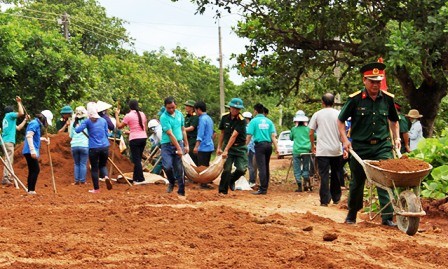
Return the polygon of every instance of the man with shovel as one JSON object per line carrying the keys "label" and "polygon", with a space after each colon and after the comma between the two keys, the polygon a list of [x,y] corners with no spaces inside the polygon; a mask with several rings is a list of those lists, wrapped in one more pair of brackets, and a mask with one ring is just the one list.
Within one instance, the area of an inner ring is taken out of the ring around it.
{"label": "man with shovel", "polygon": [[[5,115],[2,122],[3,130],[1,137],[1,143],[5,146],[1,148],[3,148],[5,155],[6,162],[9,163],[10,169],[13,166],[14,148],[16,141],[16,131],[20,131],[25,125],[27,121],[27,117],[24,118],[22,122],[18,125],[16,125],[17,119],[24,116],[24,110],[21,98],[17,95],[16,100],[18,107],[18,112],[14,112],[12,106],[7,106],[5,109]],[[2,185],[10,186],[12,177],[9,173],[7,169],[4,169],[3,177],[2,181]]]}

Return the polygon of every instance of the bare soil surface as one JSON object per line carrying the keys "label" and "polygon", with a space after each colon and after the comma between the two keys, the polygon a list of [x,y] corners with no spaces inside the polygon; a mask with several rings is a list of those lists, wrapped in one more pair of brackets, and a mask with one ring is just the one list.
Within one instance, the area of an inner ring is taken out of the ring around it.
{"label": "bare soil surface", "polygon": [[[48,156],[45,148],[41,149],[41,169],[36,190],[38,195],[27,195],[22,189],[18,190],[13,187],[0,188],[0,268],[448,268],[448,237],[447,200],[424,201],[424,207],[428,214],[421,219],[420,232],[413,236],[409,236],[395,228],[391,228],[380,225],[377,220],[369,221],[366,214],[359,213],[357,225],[343,224],[346,213],[346,189],[343,200],[339,205],[320,206],[317,185],[313,192],[295,193],[292,172],[285,181],[290,159],[271,159],[272,181],[267,195],[256,196],[247,191],[230,192],[226,197],[218,195],[217,186],[210,190],[201,189],[197,184],[189,183],[186,188],[187,198],[178,197],[175,193],[167,194],[165,185],[145,185],[131,186],[115,183],[112,190],[108,191],[102,182],[100,194],[91,194],[86,191],[93,187],[89,176],[87,185],[73,185],[73,165],[67,138],[61,135],[52,137],[51,151],[57,194],[53,192]],[[27,168],[19,145],[16,152],[15,172],[26,185]],[[132,165],[127,159],[117,154],[114,159],[123,172],[132,172]]]}
{"label": "bare soil surface", "polygon": [[401,158],[403,159],[397,159],[381,160],[378,162],[372,162],[371,164],[386,170],[400,172],[411,172],[420,171],[425,169],[429,169],[430,166],[425,162],[417,159]]}

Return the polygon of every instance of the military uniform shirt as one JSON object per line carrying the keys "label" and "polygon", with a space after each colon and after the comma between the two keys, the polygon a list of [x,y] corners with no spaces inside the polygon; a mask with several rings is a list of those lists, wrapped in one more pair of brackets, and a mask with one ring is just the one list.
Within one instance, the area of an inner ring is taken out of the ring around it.
{"label": "military uniform shirt", "polygon": [[186,131],[188,140],[189,142],[191,138],[192,140],[190,141],[196,141],[198,125],[199,125],[199,119],[195,112],[193,115],[191,115],[187,114],[185,117],[185,128],[187,128],[191,126],[194,126],[194,130],[192,131],[187,132]]}
{"label": "military uniform shirt", "polygon": [[342,109],[338,118],[341,122],[345,122],[350,116],[352,125],[351,132],[351,137],[353,142],[367,142],[371,140],[385,140],[390,137],[388,120],[397,122],[399,119],[398,114],[394,106],[394,102],[393,95],[387,92],[380,91],[375,101],[370,98],[366,89],[362,90],[350,95],[350,97]]}
{"label": "military uniform shirt", "polygon": [[238,135],[232,147],[235,146],[241,146],[245,145],[246,139],[246,121],[242,115],[241,114],[237,115],[234,119],[231,118],[231,114],[228,112],[224,114],[223,115],[219,125],[219,129],[224,131],[223,145],[226,146],[234,130],[238,132]]}

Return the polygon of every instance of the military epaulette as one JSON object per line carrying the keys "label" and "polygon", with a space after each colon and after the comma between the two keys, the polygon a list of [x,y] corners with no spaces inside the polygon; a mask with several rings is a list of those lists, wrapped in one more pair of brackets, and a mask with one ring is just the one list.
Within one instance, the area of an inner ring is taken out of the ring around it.
{"label": "military epaulette", "polygon": [[239,114],[239,118],[240,120],[244,120],[244,116],[243,118],[242,114]]}
{"label": "military epaulette", "polygon": [[383,94],[385,94],[393,98],[394,98],[394,94],[391,93],[387,91],[381,90]]}
{"label": "military epaulette", "polygon": [[221,117],[222,117],[229,114],[231,112],[226,112],[222,114],[221,113]]}
{"label": "military epaulette", "polygon": [[361,93],[361,91],[356,91],[358,92],[355,92],[349,95],[350,98],[352,98]]}

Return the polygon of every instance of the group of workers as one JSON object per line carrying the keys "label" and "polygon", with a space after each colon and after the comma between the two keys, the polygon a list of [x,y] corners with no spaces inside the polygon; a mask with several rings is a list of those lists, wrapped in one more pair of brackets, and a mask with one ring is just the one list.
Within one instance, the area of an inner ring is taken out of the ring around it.
{"label": "group of workers", "polygon": [[[389,92],[380,90],[380,83],[384,77],[385,64],[371,63],[361,67],[364,88],[350,95],[340,112],[333,108],[335,98],[330,92],[322,95],[322,108],[309,119],[303,111],[298,111],[293,120],[295,124],[289,135],[294,142],[293,151],[294,173],[299,193],[309,184],[309,168],[311,155],[315,155],[321,183],[319,194],[321,206],[327,206],[332,200],[335,205],[341,201],[342,165],[352,149],[363,159],[380,160],[393,158],[393,148],[408,152],[414,149],[422,135],[422,128],[419,120],[422,116],[414,108],[406,116],[412,122],[411,129],[399,113],[400,108],[394,101],[394,96]],[[120,121],[120,109],[115,110],[115,125],[105,111],[112,106],[100,101],[87,103],[87,108],[77,107],[74,112],[68,105],[61,110],[61,117],[56,124],[58,132],[69,132],[75,166],[75,184],[85,184],[87,157],[90,161],[93,186],[92,193],[99,192],[98,178],[104,178],[108,189],[113,188],[106,168],[109,152],[109,134],[112,129],[128,127],[132,161],[134,165],[133,180],[136,185],[143,181],[142,156],[148,139],[147,126],[150,130],[151,143],[160,145],[162,168],[169,182],[167,192],[172,193],[177,182],[178,195],[185,196],[185,178],[181,157],[188,152],[197,166],[209,166],[212,153],[215,149],[213,121],[207,113],[205,102],[189,100],[185,103],[186,115],[177,109],[177,103],[173,97],[167,97],[159,114],[159,120],[153,119],[146,126],[146,115],[139,109],[137,100],[131,100],[129,104],[130,112]],[[222,115],[218,127],[219,131],[216,154],[226,158],[218,190],[221,195],[226,195],[229,189],[235,191],[235,182],[249,170],[249,183],[254,187],[257,168],[260,183],[255,195],[267,195],[270,178],[269,162],[272,152],[277,149],[276,131],[273,123],[267,116],[268,109],[260,103],[254,105],[252,113],[248,111],[242,113],[243,100],[233,97],[227,106],[229,111]],[[48,139],[41,137],[41,128],[51,125],[53,116],[49,110],[43,110],[28,124],[23,152],[28,164],[28,192],[35,195],[35,186],[39,170],[38,158],[41,139],[49,143]],[[348,213],[345,222],[349,224],[357,223],[357,212],[362,208],[366,175],[361,165],[353,157],[348,161],[352,177],[349,188]],[[16,126],[16,120],[25,114],[20,100],[17,96],[18,112],[13,112],[9,106],[3,122],[3,142],[10,164],[12,164],[16,130],[20,130],[30,118],[26,116],[20,124]],[[393,211],[386,191],[378,187],[380,205],[385,208],[382,213],[382,224],[390,226],[397,225],[392,221]],[[1,184],[11,184],[10,174],[6,170]],[[346,123],[349,119],[351,124],[350,131],[346,131]],[[206,183],[202,188],[211,188]]]}

